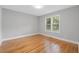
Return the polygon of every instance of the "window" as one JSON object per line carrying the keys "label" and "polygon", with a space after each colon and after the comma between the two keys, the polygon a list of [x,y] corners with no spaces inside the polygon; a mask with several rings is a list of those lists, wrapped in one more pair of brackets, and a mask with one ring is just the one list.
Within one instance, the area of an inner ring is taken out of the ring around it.
{"label": "window", "polygon": [[60,23],[59,19],[60,21],[59,16],[53,16],[51,17],[46,17],[46,25],[45,23],[46,27],[46,31],[55,32],[59,32],[59,21]]}
{"label": "window", "polygon": [[47,18],[46,19],[46,31],[51,31],[51,18],[49,17]]}

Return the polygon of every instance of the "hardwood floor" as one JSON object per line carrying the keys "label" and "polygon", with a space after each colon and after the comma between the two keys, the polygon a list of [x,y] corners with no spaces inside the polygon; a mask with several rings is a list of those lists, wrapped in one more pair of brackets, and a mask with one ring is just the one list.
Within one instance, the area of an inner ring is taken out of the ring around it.
{"label": "hardwood floor", "polygon": [[54,38],[48,37],[38,34],[38,35],[31,36],[27,37],[24,37],[12,40],[4,41],[2,44],[1,48],[1,52],[6,53],[4,52],[13,53],[46,53],[46,49],[44,48],[48,47],[50,46],[45,46],[45,41],[49,42],[50,45],[54,43],[55,44],[59,45],[60,49],[62,53],[77,53],[78,51],[78,45],[76,44],[71,43],[59,40]]}
{"label": "hardwood floor", "polygon": [[69,42],[63,41],[53,38],[49,38],[48,41],[50,41],[50,45],[53,43],[58,45],[59,47],[60,45],[60,51],[63,53],[77,53],[78,51],[78,46],[79,45],[75,44]]}
{"label": "hardwood floor", "polygon": [[79,43],[78,45],[78,54],[79,52]]}

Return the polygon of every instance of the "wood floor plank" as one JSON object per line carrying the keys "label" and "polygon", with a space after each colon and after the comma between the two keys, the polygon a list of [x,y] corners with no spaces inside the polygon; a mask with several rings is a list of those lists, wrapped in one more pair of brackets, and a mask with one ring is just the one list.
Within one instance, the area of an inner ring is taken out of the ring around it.
{"label": "wood floor plank", "polygon": [[46,40],[48,41],[51,46],[51,44],[55,44],[59,45],[60,49],[62,53],[77,53],[78,51],[78,45],[76,44],[72,44],[74,43],[67,42],[60,40],[58,40],[58,39],[45,36],[39,34],[37,35],[30,36],[28,37],[24,37],[16,39],[8,40],[3,42],[0,48],[1,53],[2,52],[15,53],[45,53],[46,52],[45,48],[50,46],[46,46],[44,45]]}

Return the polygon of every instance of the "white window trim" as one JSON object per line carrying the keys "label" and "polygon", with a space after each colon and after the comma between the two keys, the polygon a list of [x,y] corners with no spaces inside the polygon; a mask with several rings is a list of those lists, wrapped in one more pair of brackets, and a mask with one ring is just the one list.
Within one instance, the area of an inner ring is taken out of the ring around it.
{"label": "white window trim", "polygon": [[[52,15],[54,16],[45,17],[45,27],[45,32],[51,32],[56,33],[60,33],[60,19],[60,15]],[[58,16],[59,18],[59,30],[57,31],[53,31],[53,25],[52,27],[53,22],[51,21],[51,29],[49,30],[46,29],[47,28],[46,25],[47,21],[46,23],[47,19],[46,21],[47,18],[51,18],[51,20],[54,20],[52,18],[56,16]]]}

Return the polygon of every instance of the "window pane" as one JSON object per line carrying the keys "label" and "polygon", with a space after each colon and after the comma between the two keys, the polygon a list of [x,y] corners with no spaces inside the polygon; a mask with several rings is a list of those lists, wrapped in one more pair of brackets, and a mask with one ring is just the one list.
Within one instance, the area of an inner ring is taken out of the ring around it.
{"label": "window pane", "polygon": [[59,24],[53,24],[53,31],[58,31],[59,29]]}
{"label": "window pane", "polygon": [[59,21],[58,17],[53,17],[53,23],[59,23]]}
{"label": "window pane", "polygon": [[46,25],[46,29],[49,30],[51,30],[51,25]]}
{"label": "window pane", "polygon": [[47,18],[47,22],[46,20],[47,24],[51,24],[51,18]]}
{"label": "window pane", "polygon": [[59,16],[55,16],[53,17],[52,26],[52,30],[56,32],[57,31],[58,33],[59,29]]}

